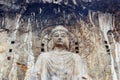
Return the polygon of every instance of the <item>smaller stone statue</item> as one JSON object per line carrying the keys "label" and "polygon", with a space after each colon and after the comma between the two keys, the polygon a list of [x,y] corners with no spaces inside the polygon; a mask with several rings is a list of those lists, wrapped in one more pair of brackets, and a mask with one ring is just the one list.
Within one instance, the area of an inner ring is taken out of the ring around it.
{"label": "smaller stone statue", "polygon": [[64,27],[60,25],[56,26],[51,32],[51,40],[52,44],[51,46],[52,50],[48,52],[43,52],[45,53],[40,54],[35,65],[33,72],[30,78],[28,79],[31,80],[93,80],[88,76],[87,71],[87,69],[85,64],[83,62],[81,58],[78,54],[74,53],[68,51],[69,47],[69,39],[70,35],[68,30]]}

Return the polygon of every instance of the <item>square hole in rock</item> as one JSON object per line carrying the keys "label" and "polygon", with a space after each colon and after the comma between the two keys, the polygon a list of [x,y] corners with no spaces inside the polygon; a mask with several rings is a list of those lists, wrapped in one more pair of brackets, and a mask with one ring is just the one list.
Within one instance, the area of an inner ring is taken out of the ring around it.
{"label": "square hole in rock", "polygon": [[44,52],[44,49],[42,47],[41,51]]}
{"label": "square hole in rock", "polygon": [[16,41],[11,41],[11,44],[14,44],[15,42]]}
{"label": "square hole in rock", "polygon": [[12,52],[12,49],[9,49],[9,52]]}

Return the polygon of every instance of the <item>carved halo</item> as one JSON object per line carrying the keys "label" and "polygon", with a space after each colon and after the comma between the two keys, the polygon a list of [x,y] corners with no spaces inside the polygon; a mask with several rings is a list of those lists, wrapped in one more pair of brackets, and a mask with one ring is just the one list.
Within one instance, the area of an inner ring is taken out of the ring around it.
{"label": "carved halo", "polygon": [[76,39],[76,37],[73,33],[69,32],[67,28],[66,29],[66,25],[65,27],[61,25],[57,25],[57,28],[56,26],[52,26],[48,27],[43,30],[42,31],[40,34],[41,41],[41,45],[44,45],[44,50],[47,51],[51,50],[52,47],[51,36],[55,31],[59,30],[64,31],[68,34],[70,38],[69,37],[70,41],[69,39],[69,46],[68,44],[69,48],[69,51],[74,51],[72,50],[71,50],[71,46],[74,46],[73,42],[74,43]]}

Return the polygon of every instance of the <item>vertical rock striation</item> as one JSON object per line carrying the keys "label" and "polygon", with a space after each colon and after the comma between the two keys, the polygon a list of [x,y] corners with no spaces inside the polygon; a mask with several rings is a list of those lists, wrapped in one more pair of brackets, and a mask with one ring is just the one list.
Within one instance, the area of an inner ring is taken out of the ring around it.
{"label": "vertical rock striation", "polygon": [[66,27],[71,33],[70,51],[74,52],[77,54],[81,55],[84,61],[87,62],[89,75],[94,79],[92,80],[120,80],[120,37],[119,39],[120,33],[120,27],[119,29],[120,23],[119,25],[120,19],[119,5],[119,0],[115,0],[113,3],[112,0],[104,2],[103,0],[0,0],[0,80],[28,80],[28,77],[32,74],[30,74],[36,60],[38,56],[42,52],[48,51],[50,48],[49,43],[50,37],[49,39],[49,34],[52,28],[54,28],[54,25],[65,25]]}

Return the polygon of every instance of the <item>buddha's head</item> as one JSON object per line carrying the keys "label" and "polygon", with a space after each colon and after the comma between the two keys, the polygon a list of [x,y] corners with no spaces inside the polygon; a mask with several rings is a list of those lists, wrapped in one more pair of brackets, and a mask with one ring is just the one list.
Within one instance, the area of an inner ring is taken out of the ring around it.
{"label": "buddha's head", "polygon": [[55,49],[53,48],[58,47],[62,48],[60,47],[68,49],[69,47],[69,32],[64,26],[60,25],[56,26],[52,31],[51,33],[52,45],[53,43],[52,49]]}

